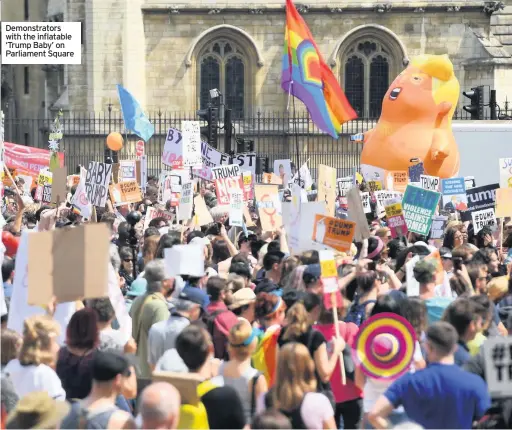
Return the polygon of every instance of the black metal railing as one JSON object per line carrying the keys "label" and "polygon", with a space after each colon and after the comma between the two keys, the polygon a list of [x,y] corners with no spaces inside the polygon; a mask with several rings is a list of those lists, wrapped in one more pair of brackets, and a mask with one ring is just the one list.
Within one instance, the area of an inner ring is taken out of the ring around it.
{"label": "black metal railing", "polygon": [[[339,176],[351,174],[353,167],[359,165],[361,145],[350,140],[350,136],[367,131],[375,125],[377,118],[361,118],[344,124],[339,139],[334,139],[318,130],[311,121],[307,112],[298,112],[294,115],[281,112],[258,112],[256,115],[233,121],[235,131],[232,144],[235,149],[234,137],[239,137],[254,140],[256,152],[260,155],[269,157],[271,167],[276,159],[290,159],[297,165],[309,160],[312,176],[316,178],[316,167],[319,163],[337,167]],[[77,112],[65,112],[61,122],[64,136],[59,149],[65,153],[66,161],[70,174],[78,164],[86,165],[89,160],[101,161],[104,157],[105,139],[110,132],[117,131],[125,135],[125,145],[119,154],[119,159],[130,159],[135,157],[135,142],[140,139],[133,134],[125,132],[124,124],[121,113],[112,109],[110,104],[104,112],[89,113]],[[158,112],[149,116],[150,120],[155,126],[155,134],[146,144],[146,152],[150,174],[156,174],[162,169],[161,158],[168,127],[180,129],[182,120],[198,120],[195,112],[166,113]],[[42,148],[48,147],[48,137],[53,121],[51,115],[46,119],[22,119],[10,118],[6,114],[5,123],[5,141]],[[455,111],[454,120],[471,120],[470,115],[462,109]],[[506,102],[499,112],[502,119],[509,119],[512,113]],[[218,149],[224,153],[224,139],[223,130],[219,130]]]}

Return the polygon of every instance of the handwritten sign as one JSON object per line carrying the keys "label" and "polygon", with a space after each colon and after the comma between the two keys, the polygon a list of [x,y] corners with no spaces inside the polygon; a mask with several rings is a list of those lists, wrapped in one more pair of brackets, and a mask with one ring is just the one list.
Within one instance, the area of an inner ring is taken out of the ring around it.
{"label": "handwritten sign", "polygon": [[119,165],[118,180],[120,182],[129,181],[133,181],[137,179],[136,164],[136,160],[123,160],[125,161],[120,161]]}
{"label": "handwritten sign", "polygon": [[389,171],[388,174],[388,189],[400,192],[404,192],[408,182],[408,171]]}
{"label": "handwritten sign", "polygon": [[239,165],[229,165],[227,166],[220,166],[211,169],[212,177],[214,180],[216,189],[216,193],[219,205],[228,205],[230,200],[230,192],[235,189],[239,189],[244,193],[244,185]]}
{"label": "handwritten sign", "polygon": [[371,213],[370,194],[371,193],[366,192],[362,192],[361,194],[360,192],[361,198],[361,200],[363,208],[365,214],[367,213]]}
{"label": "handwritten sign", "polygon": [[110,193],[113,200],[113,204],[116,206],[132,203],[140,202],[142,200],[142,196],[140,188],[138,184],[135,180],[130,181],[122,182],[110,185]]}
{"label": "handwritten sign", "polygon": [[193,182],[189,182],[182,185],[182,191],[180,196],[180,200],[178,210],[178,217],[179,221],[183,221],[188,220],[192,218],[193,200]]}
{"label": "handwritten sign", "polygon": [[393,204],[386,206],[385,210],[387,218],[387,226],[390,228],[391,234],[393,238],[405,236],[408,231],[403,213],[402,207],[402,203],[393,203]]}
{"label": "handwritten sign", "polygon": [[201,142],[199,121],[182,121],[183,150],[183,166],[202,166]]}
{"label": "handwritten sign", "polygon": [[382,181],[373,180],[368,182],[368,186],[371,192],[379,191],[382,190],[383,186],[382,185]]}
{"label": "handwritten sign", "polygon": [[317,214],[315,217],[312,239],[317,242],[328,246],[340,251],[346,251],[350,249],[355,231],[356,223],[351,221],[336,218]]}
{"label": "handwritten sign", "polygon": [[426,175],[422,175],[421,174],[420,179],[421,188],[428,190],[434,191],[438,191],[439,189],[440,180],[439,177],[432,176]]}
{"label": "handwritten sign", "polygon": [[346,197],[348,191],[353,185],[353,177],[351,176],[347,176],[349,177],[337,178],[337,184],[339,195],[342,197]]}
{"label": "handwritten sign", "polygon": [[512,188],[512,158],[500,158],[499,161],[500,184],[500,188]]}
{"label": "handwritten sign", "polygon": [[474,230],[475,234],[479,232],[484,226],[490,226],[494,231],[497,227],[495,212],[493,208],[492,208],[474,212],[470,215],[472,215]]}
{"label": "handwritten sign", "polygon": [[244,222],[243,221],[243,194],[240,190],[236,189],[232,189],[230,192],[229,222],[231,226],[243,227]]}
{"label": "handwritten sign", "polygon": [[107,199],[107,191],[112,173],[112,165],[93,161],[89,161],[85,183],[85,186],[88,200],[93,206],[104,207]]}

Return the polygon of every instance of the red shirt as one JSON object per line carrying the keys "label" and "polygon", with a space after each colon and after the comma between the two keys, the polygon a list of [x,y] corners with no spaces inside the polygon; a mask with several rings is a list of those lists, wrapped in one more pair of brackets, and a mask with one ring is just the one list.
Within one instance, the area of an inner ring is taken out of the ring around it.
{"label": "red shirt", "polygon": [[[330,380],[331,386],[336,403],[344,402],[360,398],[362,398],[362,391],[353,383],[355,382],[346,377],[346,385],[342,386],[341,371],[339,361],[338,361]],[[340,335],[345,341],[348,346],[353,347],[354,341],[359,330],[358,326],[352,323],[347,323],[339,321],[339,327]],[[331,340],[336,336],[334,323],[325,325],[317,324],[312,327],[323,334],[327,342],[327,348],[329,354],[332,350],[331,345]]]}

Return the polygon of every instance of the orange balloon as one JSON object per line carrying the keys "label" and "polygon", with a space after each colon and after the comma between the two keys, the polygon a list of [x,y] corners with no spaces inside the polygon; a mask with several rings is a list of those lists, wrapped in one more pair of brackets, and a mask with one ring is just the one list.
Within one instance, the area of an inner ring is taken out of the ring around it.
{"label": "orange balloon", "polygon": [[113,151],[118,151],[122,149],[123,145],[123,138],[121,134],[117,132],[113,132],[108,135],[106,140],[106,144],[109,149]]}

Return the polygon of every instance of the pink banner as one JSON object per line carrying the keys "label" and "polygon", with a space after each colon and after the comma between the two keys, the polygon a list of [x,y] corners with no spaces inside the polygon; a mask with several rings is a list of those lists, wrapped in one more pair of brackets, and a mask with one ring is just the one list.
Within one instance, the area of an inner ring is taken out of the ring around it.
{"label": "pink banner", "polygon": [[[4,161],[7,167],[15,170],[19,173],[23,173],[28,174],[34,177],[38,176],[40,170],[46,167],[49,167],[50,157],[50,151],[45,149],[37,148],[5,142],[4,143]],[[58,153],[61,167],[64,165],[64,153]]]}

